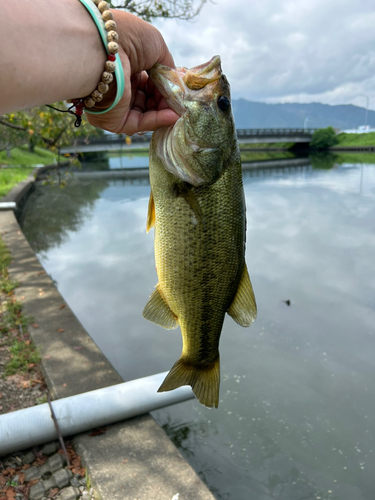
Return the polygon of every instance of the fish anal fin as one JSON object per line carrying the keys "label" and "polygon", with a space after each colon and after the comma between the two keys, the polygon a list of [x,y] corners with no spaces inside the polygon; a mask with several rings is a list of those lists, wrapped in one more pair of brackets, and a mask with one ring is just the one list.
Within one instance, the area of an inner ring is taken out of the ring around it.
{"label": "fish anal fin", "polygon": [[155,223],[155,205],[152,191],[151,191],[149,201],[147,218],[146,229],[147,234],[151,228],[154,227]]}
{"label": "fish anal fin", "polygon": [[218,407],[219,401],[220,371],[220,362],[219,357],[214,362],[204,367],[196,366],[188,362],[181,357],[174,365],[158,390],[160,392],[169,391],[185,385],[190,385],[196,397],[200,403],[208,407]]}
{"label": "fish anal fin", "polygon": [[257,308],[254,294],[247,267],[245,262],[239,285],[235,296],[227,312],[238,324],[244,327],[250,326],[252,322],[256,319],[257,312]]}
{"label": "fish anal fin", "polygon": [[167,329],[173,329],[177,328],[178,324],[177,318],[172,311],[164,299],[160,291],[158,285],[151,295],[143,311],[142,316],[146,319],[154,323]]}

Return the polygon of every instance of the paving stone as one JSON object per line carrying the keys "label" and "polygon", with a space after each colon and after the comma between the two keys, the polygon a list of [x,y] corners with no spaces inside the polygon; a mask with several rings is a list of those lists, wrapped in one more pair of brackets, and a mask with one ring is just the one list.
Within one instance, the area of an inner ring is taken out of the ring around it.
{"label": "paving stone", "polygon": [[46,491],[57,486],[56,481],[54,476],[49,477],[51,478],[42,481],[44,487]]}
{"label": "paving stone", "polygon": [[52,472],[56,471],[60,469],[65,465],[66,461],[65,456],[61,454],[57,453],[57,454],[51,456],[48,460],[49,467]]}
{"label": "paving stone", "polygon": [[75,500],[79,497],[80,493],[78,489],[72,486],[70,486],[68,487],[63,489],[59,494],[57,498],[60,500]]}
{"label": "paving stone", "polygon": [[53,443],[48,443],[43,446],[41,450],[41,452],[45,455],[49,456],[54,454],[58,449],[59,448],[59,444],[56,442],[51,442]]}
{"label": "paving stone", "polygon": [[47,460],[43,465],[42,464],[39,468],[41,472],[41,476],[42,476],[47,473],[52,473],[50,466],[50,465]]}
{"label": "paving stone", "polygon": [[54,473],[52,477],[53,477],[55,481],[58,488],[65,488],[63,487],[68,486],[72,477],[72,472],[66,469],[62,469],[55,472]]}
{"label": "paving stone", "polygon": [[75,477],[73,477],[70,481],[71,486],[73,486],[78,488],[82,485],[81,484],[80,480]]}
{"label": "paving stone", "polygon": [[40,482],[31,487],[30,489],[29,496],[31,500],[37,500],[43,497],[45,492],[45,490],[43,484]]}
{"label": "paving stone", "polygon": [[30,464],[35,460],[35,456],[33,452],[29,452],[23,456],[22,459],[23,464]]}
{"label": "paving stone", "polygon": [[25,480],[28,481],[29,481],[33,479],[39,479],[41,476],[41,472],[39,467],[34,466],[30,468],[25,470]]}

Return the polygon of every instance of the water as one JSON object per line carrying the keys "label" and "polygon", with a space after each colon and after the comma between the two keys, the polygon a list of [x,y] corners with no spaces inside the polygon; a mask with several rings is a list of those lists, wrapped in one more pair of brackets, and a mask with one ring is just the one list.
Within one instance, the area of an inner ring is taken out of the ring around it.
{"label": "water", "polygon": [[148,168],[149,160],[149,155],[146,151],[145,153],[113,155],[106,155],[101,158],[102,155],[99,154],[99,158],[88,160],[90,161],[83,161],[81,165],[81,170],[84,171],[109,170],[129,169],[136,168]]}
{"label": "water", "polygon": [[[222,383],[218,410],[206,409],[194,400],[155,412],[154,416],[219,499],[246,500],[373,500],[375,460],[375,216],[375,165],[346,163],[324,171],[307,167],[246,173],[244,179],[248,220],[246,257],[259,308],[258,320],[249,328],[242,328],[226,317],[220,344]],[[30,198],[22,219],[23,230],[48,272],[57,283],[58,288],[93,338],[125,380],[168,370],[180,355],[181,341],[179,330],[167,331],[143,319],[142,310],[157,281],[153,255],[153,235],[144,233],[149,190],[148,182],[100,181],[89,178],[75,181],[63,190],[40,185]]]}

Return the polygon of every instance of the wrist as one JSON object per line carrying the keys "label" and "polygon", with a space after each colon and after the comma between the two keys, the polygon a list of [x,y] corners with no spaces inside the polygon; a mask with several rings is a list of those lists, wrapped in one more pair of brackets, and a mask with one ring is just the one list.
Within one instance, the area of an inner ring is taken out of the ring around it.
{"label": "wrist", "polygon": [[[92,92],[99,80],[106,58],[105,50],[95,25],[83,5],[77,0],[65,0],[60,2],[53,0],[19,0],[15,2],[4,2],[0,23],[0,46],[9,47],[9,40],[12,40],[12,50],[3,50],[1,56],[1,65],[8,71],[0,71],[0,84],[2,91],[0,106],[0,114],[15,110],[63,100],[80,95],[85,96]],[[17,25],[17,37],[14,37],[14,25]]]}

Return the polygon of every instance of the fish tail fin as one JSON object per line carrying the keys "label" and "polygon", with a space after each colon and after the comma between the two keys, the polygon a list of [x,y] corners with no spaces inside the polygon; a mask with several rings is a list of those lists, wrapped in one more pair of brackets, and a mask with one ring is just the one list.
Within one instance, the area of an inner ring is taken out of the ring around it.
{"label": "fish tail fin", "polygon": [[220,371],[220,362],[219,355],[214,362],[204,367],[195,366],[187,361],[182,357],[175,363],[158,390],[158,392],[170,391],[185,385],[190,385],[196,397],[200,403],[208,407],[218,407],[219,399]]}

